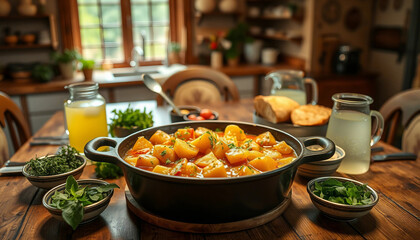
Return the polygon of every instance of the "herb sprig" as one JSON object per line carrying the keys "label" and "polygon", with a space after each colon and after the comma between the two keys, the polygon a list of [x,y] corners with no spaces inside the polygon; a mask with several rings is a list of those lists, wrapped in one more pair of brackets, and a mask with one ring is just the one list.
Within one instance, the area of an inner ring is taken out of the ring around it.
{"label": "herb sprig", "polygon": [[79,153],[76,149],[68,145],[66,145],[61,147],[59,153],[53,156],[46,156],[42,158],[38,158],[36,157],[28,162],[28,173],[33,176],[46,176],[59,174],[68,172],[72,170],[77,168],[83,164],[83,160],[77,157]]}
{"label": "herb sprig", "polygon": [[62,216],[65,221],[75,230],[82,220],[84,215],[84,208],[82,207],[92,204],[101,200],[108,196],[110,190],[115,188],[119,188],[119,186],[115,184],[102,185],[95,187],[88,186],[81,188],[78,184],[74,177],[70,175],[67,179],[64,191],[55,191],[53,196],[51,197],[52,201],[49,205],[62,210]]}
{"label": "herb sprig", "polygon": [[126,110],[123,111],[114,109],[112,112],[114,115],[109,126],[110,127],[109,131],[114,138],[114,131],[115,127],[120,127],[130,129],[128,128],[134,127],[138,127],[138,130],[140,130],[154,126],[153,125],[153,119],[152,110],[148,113],[146,112],[146,108],[144,108],[143,112],[138,109],[134,109],[129,106],[131,105],[129,105]]}
{"label": "herb sprig", "polygon": [[352,182],[348,181],[342,182],[332,178],[330,178],[322,182],[315,182],[315,190],[312,192],[316,195],[322,198],[332,202],[350,205],[366,205],[372,203],[371,192],[367,188],[366,184],[361,185],[357,185]]}

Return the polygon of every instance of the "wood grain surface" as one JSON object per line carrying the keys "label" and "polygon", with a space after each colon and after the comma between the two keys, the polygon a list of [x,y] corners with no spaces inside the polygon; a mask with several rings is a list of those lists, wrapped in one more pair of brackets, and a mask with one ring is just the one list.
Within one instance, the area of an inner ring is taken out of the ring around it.
{"label": "wood grain surface", "polygon": [[[420,183],[419,178],[420,166],[419,159],[416,161],[398,161],[374,162],[367,173],[360,175],[348,175],[336,173],[333,175],[348,177],[368,184],[378,192],[380,198],[379,202],[370,213],[356,220],[349,222],[340,222],[332,220],[322,215],[312,203],[306,191],[307,179],[297,175],[293,184],[293,191],[291,203],[282,215],[268,223],[252,229],[229,233],[217,234],[205,234],[187,233],[172,231],[150,224],[140,219],[127,208],[124,190],[126,185],[124,177],[114,180],[106,180],[120,186],[115,193],[107,209],[94,221],[81,225],[74,231],[66,224],[53,218],[43,206],[41,200],[46,191],[34,187],[22,176],[0,176],[0,239],[195,239],[204,239],[208,240],[217,239],[418,239],[420,235],[420,204],[418,200],[420,196]],[[253,108],[251,100],[241,100],[241,103],[232,103],[210,106],[214,110],[219,111],[219,118],[223,120],[234,120],[252,122],[252,116]],[[57,146],[42,146],[30,147],[27,142],[10,160],[24,162],[35,156],[42,156],[48,153],[53,153],[57,150]],[[64,121],[62,112],[58,112],[51,118],[35,136],[63,135],[64,131],[63,125]],[[81,179],[96,178],[94,171],[94,166],[90,165],[85,168]],[[380,141],[377,146],[382,146],[387,153],[400,151]],[[163,106],[157,112],[162,114],[166,112]],[[120,107],[128,103],[120,103],[111,106]]]}

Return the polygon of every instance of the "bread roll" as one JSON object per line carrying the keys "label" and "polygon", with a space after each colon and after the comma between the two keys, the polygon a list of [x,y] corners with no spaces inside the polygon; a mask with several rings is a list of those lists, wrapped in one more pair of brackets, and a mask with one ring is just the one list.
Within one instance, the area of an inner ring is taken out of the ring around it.
{"label": "bread roll", "polygon": [[254,98],[254,106],[257,114],[261,116],[267,120],[273,123],[285,122],[290,121],[290,116],[292,111],[300,106],[297,102],[287,97],[281,96],[263,96],[259,95]]}
{"label": "bread roll", "polygon": [[331,110],[330,108],[318,105],[303,105],[298,108],[292,111],[291,116],[292,123],[296,125],[307,126],[323,125],[323,124],[327,123],[331,114]]}

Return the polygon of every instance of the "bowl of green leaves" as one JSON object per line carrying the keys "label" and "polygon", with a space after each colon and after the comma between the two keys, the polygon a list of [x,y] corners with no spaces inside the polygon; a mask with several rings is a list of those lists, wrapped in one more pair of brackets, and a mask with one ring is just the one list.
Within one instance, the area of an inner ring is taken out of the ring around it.
{"label": "bowl of green leaves", "polygon": [[110,128],[109,131],[112,137],[125,137],[133,133],[153,126],[153,116],[151,111],[147,113],[145,107],[143,111],[139,109],[135,109],[129,106],[123,111],[115,109],[111,112],[115,115],[111,118],[111,122],[109,125]]}
{"label": "bowl of green leaves", "polygon": [[379,197],[375,190],[363,183],[351,179],[340,177],[331,176],[327,177],[322,177],[316,178],[308,182],[307,186],[307,190],[314,205],[326,216],[336,220],[345,221],[350,221],[365,215],[379,202]]}
{"label": "bowl of green leaves", "polygon": [[114,192],[113,188],[119,188],[119,186],[115,184],[110,184],[106,181],[94,179],[80,180],[76,181],[73,176],[69,176],[64,184],[57,186],[46,193],[43,198],[43,206],[51,213],[53,217],[59,220],[64,221],[71,226],[74,231],[79,224],[93,220],[101,214],[105,210],[109,203]]}
{"label": "bowl of green leaves", "polygon": [[49,155],[42,157],[36,157],[32,159],[27,163],[25,165],[22,170],[23,175],[26,177],[31,184],[37,187],[45,189],[50,189],[60,184],[65,183],[68,176],[74,176],[77,180],[81,175],[86,165],[86,159],[80,155],[78,151],[72,147],[68,145],[61,147],[57,154],[53,155]]}

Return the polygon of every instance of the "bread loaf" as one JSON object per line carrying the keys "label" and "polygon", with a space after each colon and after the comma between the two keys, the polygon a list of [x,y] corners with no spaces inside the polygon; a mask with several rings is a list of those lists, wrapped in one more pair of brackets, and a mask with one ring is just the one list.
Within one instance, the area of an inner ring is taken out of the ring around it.
{"label": "bread loaf", "polygon": [[281,96],[263,96],[259,95],[254,98],[254,106],[257,114],[269,121],[273,123],[285,122],[290,121],[290,116],[292,111],[300,106],[297,102],[287,97]]}

